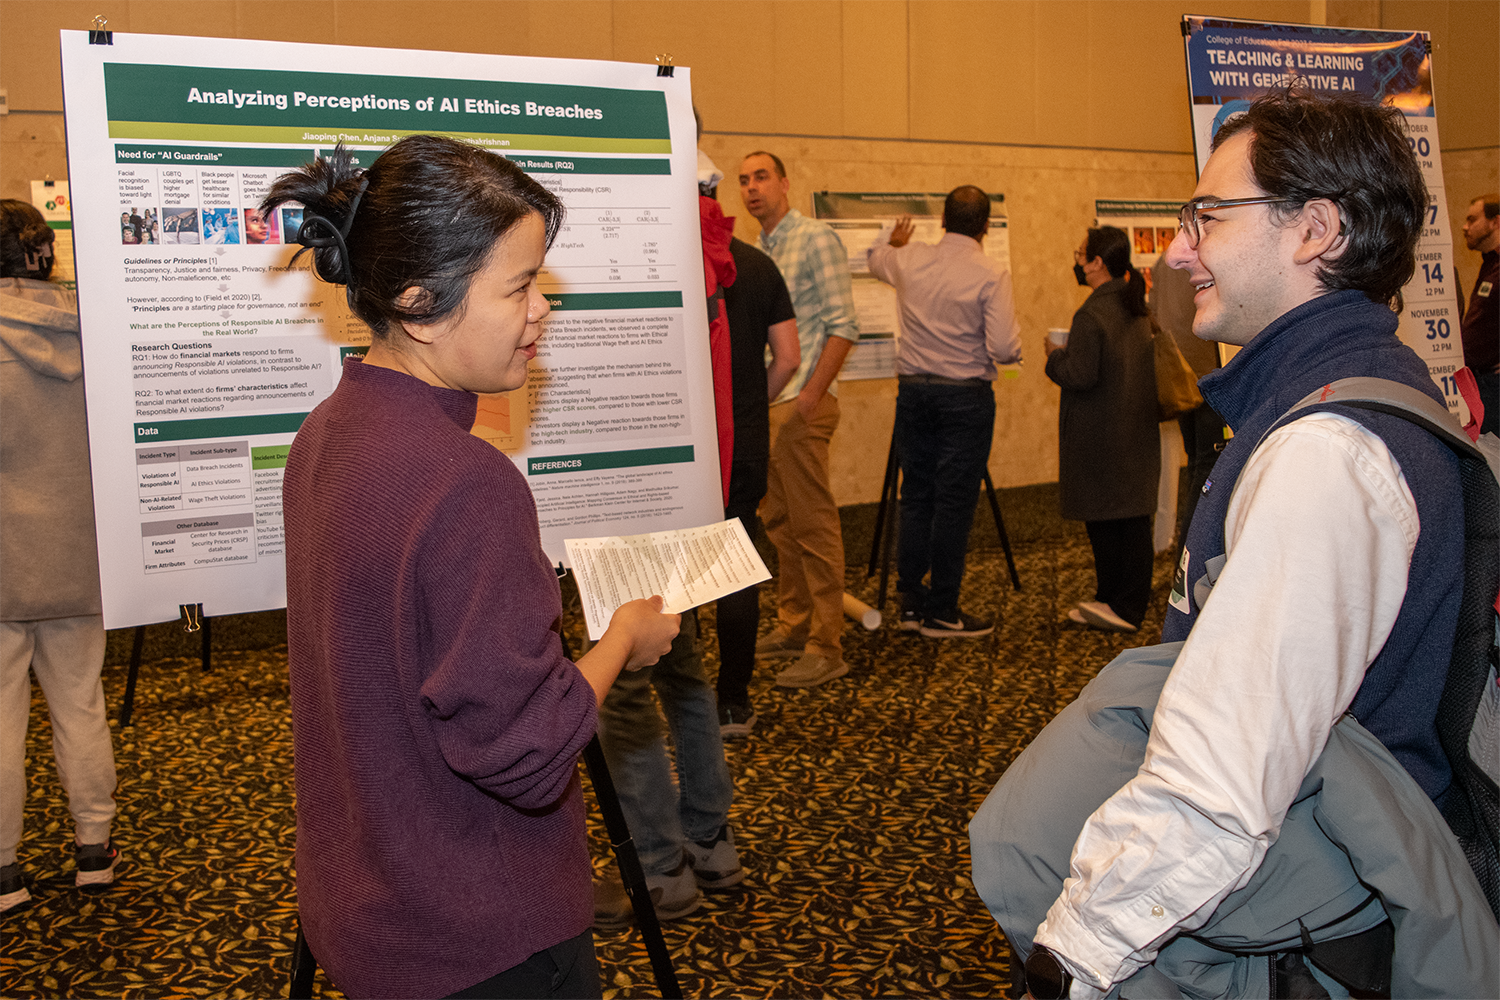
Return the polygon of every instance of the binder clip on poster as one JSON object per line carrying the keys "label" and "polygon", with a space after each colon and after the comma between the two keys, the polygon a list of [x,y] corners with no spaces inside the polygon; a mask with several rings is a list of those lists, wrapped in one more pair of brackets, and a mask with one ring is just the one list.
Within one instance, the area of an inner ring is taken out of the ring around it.
{"label": "binder clip on poster", "polygon": [[673,56],[669,53],[664,53],[656,56],[657,72],[657,77],[673,77],[675,68]]}
{"label": "binder clip on poster", "polygon": [[107,30],[107,18],[102,15],[94,17],[89,35],[89,45],[112,45],[112,32]]}

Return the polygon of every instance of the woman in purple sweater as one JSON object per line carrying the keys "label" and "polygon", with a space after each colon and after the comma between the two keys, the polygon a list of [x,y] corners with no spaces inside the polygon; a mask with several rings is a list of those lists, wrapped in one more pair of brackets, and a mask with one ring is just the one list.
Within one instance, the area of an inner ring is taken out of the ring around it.
{"label": "woman in purple sweater", "polygon": [[506,159],[442,137],[403,138],[362,171],[342,149],[276,181],[261,209],[292,201],[306,206],[298,242],[312,249],[319,277],[346,286],[349,305],[374,334],[365,360],[349,359],[335,392],[309,415],[293,444],[284,476],[289,650],[295,746],[299,914],[305,935],[324,972],[349,996],[571,997],[600,995],[591,934],[592,896],[577,756],[595,731],[598,705],[620,670],[652,663],[671,646],[679,616],[660,614],[660,598],[623,605],[600,643],[574,664],[562,654],[558,582],[541,548],[535,505],[522,475],[505,456],[471,434],[477,396],[521,387],[549,308],[535,281],[564,212],[558,200]]}

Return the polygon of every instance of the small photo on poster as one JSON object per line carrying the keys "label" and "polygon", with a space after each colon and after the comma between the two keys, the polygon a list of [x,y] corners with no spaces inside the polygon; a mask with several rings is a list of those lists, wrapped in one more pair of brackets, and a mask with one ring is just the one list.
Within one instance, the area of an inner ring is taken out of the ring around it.
{"label": "small photo on poster", "polygon": [[280,212],[285,242],[289,244],[297,240],[303,220],[303,207],[282,207]]}
{"label": "small photo on poster", "polygon": [[277,213],[273,211],[263,214],[257,206],[248,206],[243,209],[245,243],[254,245],[263,244],[277,244],[281,243]]}
{"label": "small photo on poster", "polygon": [[232,208],[202,209],[203,242],[210,245],[239,244],[241,239],[238,211]]}
{"label": "small photo on poster", "polygon": [[163,211],[163,242],[170,244],[200,244],[199,224],[196,209],[187,207],[186,209],[169,209]]}
{"label": "small photo on poster", "polygon": [[1166,251],[1175,238],[1177,232],[1176,228],[1161,227],[1156,228],[1156,240],[1158,252],[1166,252]]}
{"label": "small photo on poster", "polygon": [[121,241],[123,245],[146,245],[160,242],[161,235],[156,210],[152,208],[141,208],[133,206],[127,210],[123,210],[120,215]]}
{"label": "small photo on poster", "polygon": [[1137,227],[1133,229],[1134,253],[1139,254],[1152,254],[1156,252],[1155,241],[1154,237],[1155,233],[1154,228]]}

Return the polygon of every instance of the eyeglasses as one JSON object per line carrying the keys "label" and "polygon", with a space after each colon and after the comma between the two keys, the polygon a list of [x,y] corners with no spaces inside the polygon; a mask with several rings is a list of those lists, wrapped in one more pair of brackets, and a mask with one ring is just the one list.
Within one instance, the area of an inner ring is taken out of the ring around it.
{"label": "eyeglasses", "polygon": [[1195,199],[1184,204],[1179,212],[1179,226],[1186,235],[1189,247],[1196,249],[1201,238],[1200,227],[1200,214],[1205,211],[1212,211],[1223,208],[1267,204],[1287,203],[1293,200],[1285,197],[1267,196],[1263,197],[1222,200],[1213,198]]}

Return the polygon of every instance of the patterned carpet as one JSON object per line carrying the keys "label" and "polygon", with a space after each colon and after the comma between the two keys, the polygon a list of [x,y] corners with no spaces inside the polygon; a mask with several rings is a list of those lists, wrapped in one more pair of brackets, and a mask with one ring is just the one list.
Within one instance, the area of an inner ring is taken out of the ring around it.
{"label": "patterned carpet", "polygon": [[[768,668],[751,689],[761,718],[752,739],[728,744],[737,797],[731,814],[749,877],[740,888],[712,895],[700,912],[667,926],[666,934],[686,996],[748,997],[996,996],[1009,989],[1008,948],[968,881],[967,820],[1019,749],[1120,649],[1156,638],[1171,564],[1157,559],[1155,609],[1139,637],[1108,636],[1065,621],[1072,603],[1092,596],[1092,561],[1081,525],[1069,525],[1015,546],[1024,591],[1012,592],[998,548],[973,551],[964,593],[971,610],[1002,613],[995,635],[978,640],[931,640],[887,627],[869,634],[851,624],[845,637],[849,676],[811,690],[776,689]],[[71,825],[51,761],[49,724],[38,692],[28,737],[31,789],[21,858],[35,880],[33,907],[0,923],[0,995],[7,997],[284,997],[296,906],[291,861],[295,836],[285,649],[221,653],[216,640],[213,670],[205,675],[194,656],[148,661],[137,693],[135,725],[116,734],[120,813],[114,833],[124,855],[112,891],[89,897],[72,889]],[[653,996],[657,992],[639,932],[598,938],[606,997]],[[125,667],[116,663],[103,678],[112,706],[124,693]],[[873,602],[875,582],[851,567],[849,589]],[[611,864],[601,823],[592,824],[596,865]],[[717,664],[710,610],[702,623],[711,672]],[[319,974],[317,996],[341,995]]]}

